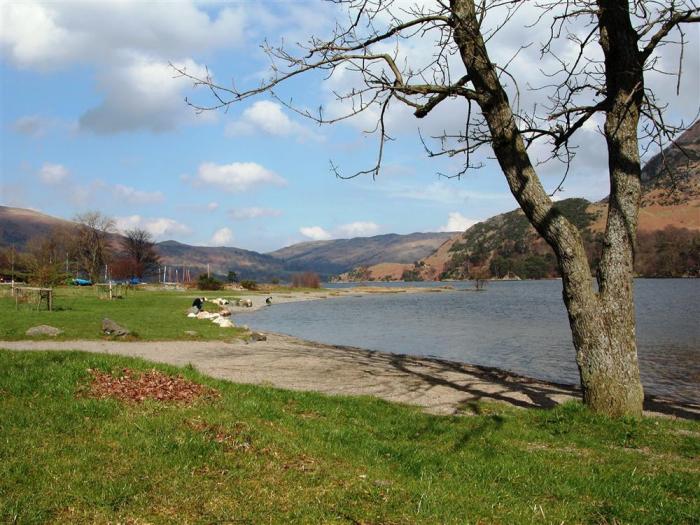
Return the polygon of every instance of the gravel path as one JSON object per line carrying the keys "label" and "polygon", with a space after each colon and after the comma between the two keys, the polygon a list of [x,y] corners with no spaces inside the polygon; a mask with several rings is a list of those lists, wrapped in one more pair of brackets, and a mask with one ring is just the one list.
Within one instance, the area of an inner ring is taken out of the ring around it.
{"label": "gravel path", "polygon": [[[141,342],[93,341],[22,341],[0,342],[0,348],[12,350],[75,350],[140,357],[148,360],[180,366],[191,364],[206,375],[235,382],[273,386],[287,389],[347,395],[373,395],[389,401],[419,405],[431,413],[450,414],[461,412],[477,400],[499,401],[522,407],[551,407],[563,401],[579,397],[579,392],[572,387],[548,383],[515,375],[503,371],[453,362],[370,351],[357,348],[318,344],[283,335],[267,333],[268,341],[250,342],[235,340],[230,342],[212,341],[203,342],[181,341]],[[648,399],[646,408],[653,413],[662,413],[695,419],[700,418],[700,406],[672,404],[666,401]]]}

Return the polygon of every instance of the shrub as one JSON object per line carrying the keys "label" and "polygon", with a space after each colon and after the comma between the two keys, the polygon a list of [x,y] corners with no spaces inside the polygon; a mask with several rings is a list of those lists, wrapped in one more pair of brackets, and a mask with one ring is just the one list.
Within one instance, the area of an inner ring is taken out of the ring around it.
{"label": "shrub", "polygon": [[293,276],[292,283],[293,287],[298,288],[320,288],[320,279],[317,273],[311,272],[305,272],[303,273],[296,274]]}
{"label": "shrub", "polygon": [[258,288],[257,282],[253,280],[242,280],[241,282],[240,280],[240,284],[244,289],[251,290],[257,290]]}
{"label": "shrub", "polygon": [[214,277],[210,277],[204,274],[203,274],[198,277],[198,281],[197,286],[200,290],[220,290],[222,286],[222,283]]}

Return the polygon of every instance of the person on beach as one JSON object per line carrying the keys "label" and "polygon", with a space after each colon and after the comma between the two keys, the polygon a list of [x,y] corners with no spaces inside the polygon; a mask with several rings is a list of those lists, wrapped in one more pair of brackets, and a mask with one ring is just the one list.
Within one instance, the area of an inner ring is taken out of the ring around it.
{"label": "person on beach", "polygon": [[192,304],[192,307],[196,308],[199,312],[200,311],[202,310],[203,304],[206,300],[206,298],[204,297],[196,297]]}

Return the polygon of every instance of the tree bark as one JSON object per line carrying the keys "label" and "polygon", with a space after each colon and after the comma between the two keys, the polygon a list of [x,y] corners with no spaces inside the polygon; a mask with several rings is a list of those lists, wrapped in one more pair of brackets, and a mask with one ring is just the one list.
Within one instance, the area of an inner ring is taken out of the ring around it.
{"label": "tree bark", "polygon": [[[631,31],[626,2],[600,0],[600,4],[613,4],[616,10],[610,15],[603,8],[601,18],[601,45],[608,45],[615,53],[606,54],[606,64],[615,83],[609,89],[619,91],[606,122],[606,137],[608,142],[611,185],[608,218],[598,291],[594,289],[585,249],[578,229],[557,210],[543,188],[529,157],[521,134],[514,119],[508,97],[500,82],[496,66],[490,61],[479,25],[473,0],[451,0],[455,43],[478,96],[478,103],[489,128],[494,152],[512,193],[530,222],[554,250],[562,277],[564,301],[567,309],[583,391],[584,402],[595,411],[615,416],[641,414],[643,397],[637,360],[633,295],[632,265],[640,192],[637,136],[638,106],[631,111],[629,107],[637,102],[637,87],[630,89],[637,79],[627,73],[630,60],[639,59],[635,40],[630,43],[630,33],[619,18],[626,16]],[[619,29],[618,42],[603,34],[605,27]]]}

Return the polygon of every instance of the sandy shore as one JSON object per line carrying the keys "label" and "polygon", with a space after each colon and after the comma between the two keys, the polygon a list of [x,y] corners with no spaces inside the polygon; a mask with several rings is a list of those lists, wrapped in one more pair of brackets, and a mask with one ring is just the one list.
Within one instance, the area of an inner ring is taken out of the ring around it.
{"label": "sandy shore", "polygon": [[400,294],[435,293],[455,291],[452,286],[447,285],[439,287],[398,287],[376,286],[359,286],[347,288],[322,289],[310,291],[290,291],[258,292],[242,294],[225,290],[218,292],[200,292],[205,297],[210,301],[219,297],[226,298],[235,295],[245,299],[250,299],[253,307],[245,307],[229,306],[233,313],[257,310],[267,306],[266,299],[270,298],[273,305],[286,303],[328,299],[379,294]]}
{"label": "sandy shore", "polygon": [[[98,341],[22,341],[0,342],[0,348],[19,351],[28,350],[74,350],[139,357],[158,362],[180,366],[191,364],[206,375],[235,382],[273,386],[292,390],[313,391],[338,395],[372,395],[389,401],[417,405],[432,413],[441,414],[470,413],[469,407],[479,400],[503,402],[516,406],[548,408],[581,395],[576,388],[539,381],[498,370],[441,360],[384,353],[349,347],[318,344],[283,335],[267,333],[267,341],[247,343],[241,340],[196,342],[187,341],[137,342]],[[696,419],[700,418],[700,405],[686,405],[650,398],[645,405],[650,414],[664,414]]]}

